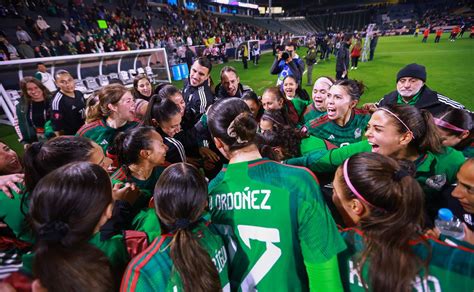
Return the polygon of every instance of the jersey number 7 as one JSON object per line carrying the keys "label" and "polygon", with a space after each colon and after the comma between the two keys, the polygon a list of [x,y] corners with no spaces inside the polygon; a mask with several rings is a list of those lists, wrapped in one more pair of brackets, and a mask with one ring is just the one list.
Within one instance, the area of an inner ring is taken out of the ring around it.
{"label": "jersey number 7", "polygon": [[238,234],[246,246],[251,250],[250,239],[261,241],[266,243],[266,250],[251,269],[249,273],[245,277],[241,285],[242,292],[243,291],[255,290],[255,286],[263,279],[280,257],[282,252],[274,243],[279,243],[280,241],[279,230],[274,228],[269,228],[245,225],[237,225]]}

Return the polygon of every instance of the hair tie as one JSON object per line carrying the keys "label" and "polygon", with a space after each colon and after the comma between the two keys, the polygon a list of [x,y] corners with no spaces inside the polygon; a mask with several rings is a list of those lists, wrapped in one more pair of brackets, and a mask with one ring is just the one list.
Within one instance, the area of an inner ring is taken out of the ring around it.
{"label": "hair tie", "polygon": [[236,139],[238,144],[242,144],[250,142],[247,140],[243,140],[238,136],[236,131],[235,130],[234,124],[236,120],[242,113],[241,113],[232,121],[227,129],[227,135],[228,133],[229,137],[234,138]]}
{"label": "hair tie", "polygon": [[406,169],[402,168],[394,172],[392,177],[395,181],[399,182],[402,179],[407,176],[410,176],[409,172]]}
{"label": "hair tie", "polygon": [[47,223],[39,229],[39,233],[38,236],[39,240],[42,240],[52,242],[58,242],[68,233],[70,229],[67,223],[60,221],[53,221],[48,223]]}
{"label": "hair tie", "polygon": [[450,123],[439,118],[432,118],[434,119],[434,123],[438,126],[444,128],[457,132],[462,133],[467,132],[468,130],[460,128]]}
{"label": "hair tie", "polygon": [[349,177],[348,170],[348,162],[350,158],[346,159],[343,165],[343,173],[344,179],[347,185],[351,191],[355,196],[366,204],[373,208],[378,209],[382,211],[386,211],[385,209],[376,206],[367,201],[355,188],[351,182]]}

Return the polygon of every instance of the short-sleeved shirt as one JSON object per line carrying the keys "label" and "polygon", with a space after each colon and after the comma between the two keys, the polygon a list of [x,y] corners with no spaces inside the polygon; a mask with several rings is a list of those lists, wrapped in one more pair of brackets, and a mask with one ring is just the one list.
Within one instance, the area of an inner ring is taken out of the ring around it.
{"label": "short-sleeved shirt", "polygon": [[[151,245],[143,252],[133,259],[128,266],[123,278],[120,291],[183,291],[183,286],[181,277],[174,266],[170,254],[170,246],[173,236],[168,234],[155,239]],[[230,287],[228,279],[228,257],[221,237],[213,232],[212,229],[201,223],[192,231],[202,248],[206,250],[219,273],[221,284],[223,291],[230,291]]]}
{"label": "short-sleeved shirt", "polygon": [[[471,291],[474,287],[474,251],[473,246],[462,246],[454,247],[444,242],[428,238],[427,243],[432,251],[429,251],[421,238],[419,240],[415,240],[409,243],[413,249],[414,253],[424,259],[428,257],[431,252],[431,258],[428,269],[430,273],[426,279],[422,270],[415,278],[413,284],[413,291]],[[357,266],[360,259],[360,254],[364,249],[364,236],[361,230],[355,229],[349,229],[342,232],[342,235],[348,247],[346,250],[339,254],[339,265],[344,291],[366,291],[362,283],[360,276],[357,271]],[[366,283],[371,283],[368,279],[368,266],[371,263],[367,263],[364,267],[362,272]]]}
{"label": "short-sleeved shirt", "polygon": [[121,132],[123,132],[138,125],[137,121],[128,122],[124,125],[118,128],[113,128],[108,126],[105,119],[101,119],[84,125],[78,130],[76,135],[86,137],[92,140],[98,144],[104,151],[106,153],[109,146],[113,144],[114,138]]}
{"label": "short-sleeved shirt", "polygon": [[51,118],[52,124],[54,131],[63,131],[65,135],[75,135],[78,130],[84,125],[85,119],[85,100],[83,94],[79,91],[76,90],[73,97],[68,96],[59,91],[54,95],[51,105]]}
{"label": "short-sleeved shirt", "polygon": [[354,109],[348,122],[342,127],[338,125],[333,121],[328,118],[327,114],[319,118],[306,123],[308,133],[317,137],[327,140],[338,147],[360,141],[363,139],[365,130],[370,119],[370,113],[367,111],[358,109]]}
{"label": "short-sleeved shirt", "polygon": [[277,288],[282,291],[308,291],[308,279],[304,263],[314,264],[326,262],[344,248],[344,244],[339,235],[332,217],[326,206],[315,176],[307,169],[285,165],[266,159],[259,159],[252,161],[228,164],[209,185],[209,205],[212,221],[225,238],[230,256],[230,278],[232,290],[246,291],[251,290],[273,291]]}

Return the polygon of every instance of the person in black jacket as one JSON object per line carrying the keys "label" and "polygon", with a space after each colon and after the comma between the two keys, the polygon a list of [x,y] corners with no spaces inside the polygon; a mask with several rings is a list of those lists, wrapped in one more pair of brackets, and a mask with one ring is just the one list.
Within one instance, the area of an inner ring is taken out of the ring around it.
{"label": "person in black jacket", "polygon": [[348,79],[348,72],[350,56],[349,53],[349,47],[351,42],[352,36],[348,34],[346,34],[339,50],[338,50],[336,62],[336,80],[347,79]]}
{"label": "person in black jacket", "polygon": [[192,128],[200,118],[206,111],[209,106],[214,102],[214,96],[209,85],[212,66],[210,60],[204,57],[199,57],[193,64],[190,71],[188,79],[184,81],[183,95],[186,105],[183,125],[184,129]]}
{"label": "person in black jacket", "polygon": [[244,85],[240,83],[240,79],[238,74],[235,68],[231,66],[226,66],[221,69],[220,73],[220,77],[221,81],[215,88],[216,96],[216,100],[219,99],[231,97],[236,97],[240,98],[245,92],[253,90],[248,86]]}
{"label": "person in black jacket", "polygon": [[447,111],[452,108],[462,109],[466,110],[466,108],[461,104],[437,92],[432,90],[425,84],[427,77],[426,68],[422,65],[413,63],[408,65],[407,65],[398,72],[396,82],[397,90],[391,92],[387,94],[376,104],[369,103],[364,105],[364,109],[369,109],[382,106],[397,104],[406,104],[414,106],[420,109],[428,110],[433,116],[437,116],[442,113]]}

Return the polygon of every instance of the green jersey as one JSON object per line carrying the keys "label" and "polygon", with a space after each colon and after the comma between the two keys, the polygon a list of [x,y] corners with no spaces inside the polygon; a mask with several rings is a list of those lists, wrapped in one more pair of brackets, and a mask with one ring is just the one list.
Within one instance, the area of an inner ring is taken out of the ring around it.
{"label": "green jersey", "polygon": [[146,233],[150,242],[152,241],[161,235],[161,228],[158,217],[157,218],[156,212],[154,208],[148,208],[140,211],[133,219],[131,225],[132,230],[142,231]]}
{"label": "green jersey", "polygon": [[104,151],[105,154],[110,144],[112,144],[114,139],[118,133],[125,131],[138,125],[138,122],[128,122],[124,125],[118,128],[113,128],[108,126],[105,119],[101,119],[84,125],[77,131],[76,135],[85,137],[90,139],[97,143]]}
{"label": "green jersey", "polygon": [[331,215],[325,203],[316,179],[309,170],[285,165],[267,159],[260,159],[252,161],[228,164],[209,185],[209,205],[212,221],[225,238],[230,259],[230,278],[232,290],[247,291],[251,290],[272,291],[277,287],[283,291],[308,291],[308,277],[304,264],[317,264],[326,262],[345,248]]}
{"label": "green jersey", "polygon": [[133,209],[137,211],[142,209],[146,209],[153,194],[155,186],[161,174],[165,168],[164,166],[158,166],[154,168],[149,178],[145,180],[141,180],[136,178],[129,173],[126,166],[122,166],[115,171],[111,176],[111,179],[125,183],[135,183],[140,190],[141,194],[134,204]]}
{"label": "green jersey", "polygon": [[304,100],[297,96],[293,98],[292,97],[291,101],[293,104],[297,113],[301,121],[301,118],[306,108],[311,102],[311,101]]}
{"label": "green jersey", "polygon": [[474,142],[471,143],[471,144],[465,147],[462,151],[464,155],[467,159],[474,157]]}
{"label": "green jersey", "polygon": [[318,118],[326,114],[326,111],[320,111],[315,108],[314,103],[312,103],[308,105],[305,110],[302,117],[302,122],[305,123]]}
{"label": "green jersey", "polygon": [[[426,278],[423,270],[413,280],[413,291],[472,291],[474,287],[474,250],[472,246],[468,247],[462,246],[454,247],[444,242],[432,239],[427,240],[429,248],[424,244],[421,238],[410,243],[415,254],[424,259],[430,257],[428,269],[429,274]],[[358,272],[357,268],[360,256],[364,249],[364,239],[362,231],[355,229],[349,229],[342,232],[342,235],[345,240],[348,247],[345,251],[339,254],[339,266],[341,270],[341,276],[345,291],[356,291],[365,292],[361,277]],[[364,267],[362,272],[364,280],[370,286],[368,271],[369,262]]]}
{"label": "green jersey", "polygon": [[[170,256],[170,245],[173,239],[173,235],[167,234],[153,240],[155,241],[143,252],[133,259],[128,266],[123,278],[120,291],[183,291],[183,287],[181,278],[179,274],[175,269]],[[221,237],[212,230],[212,226],[208,227],[202,222],[193,231],[197,238],[201,247],[205,249],[218,270],[223,291],[230,291],[230,287],[228,279],[228,257]]]}
{"label": "green jersey", "polygon": [[301,154],[301,155],[305,155],[311,152],[319,150],[327,150],[337,148],[337,147],[326,140],[315,137],[316,136],[309,135],[309,136],[301,140],[300,148]]}
{"label": "green jersey", "polygon": [[[31,228],[26,219],[24,215],[28,213],[28,206],[29,208],[28,200],[29,194],[19,194],[11,190],[11,194],[13,195],[13,199],[11,199],[2,191],[0,191],[0,221],[4,223],[12,230],[15,235],[17,239],[30,243],[34,243],[34,239]],[[20,184],[16,185],[21,189],[25,188]],[[22,198],[26,201],[22,204]],[[22,211],[22,205],[24,209]]]}
{"label": "green jersey", "polygon": [[[104,241],[100,239],[100,231],[91,237],[88,242],[103,252],[107,257],[114,271],[121,273],[125,270],[127,264],[130,260],[130,256],[128,253],[127,248],[122,235],[116,235]],[[33,275],[33,267],[34,253],[29,253],[22,256],[23,265],[21,268],[21,272],[27,275]]]}
{"label": "green jersey", "polygon": [[370,113],[367,111],[358,109],[354,109],[348,122],[342,127],[338,125],[333,121],[328,118],[327,114],[317,119],[312,120],[306,123],[305,127],[307,128],[308,133],[315,136],[326,140],[339,147],[361,141],[363,137],[367,124],[370,119]]}

